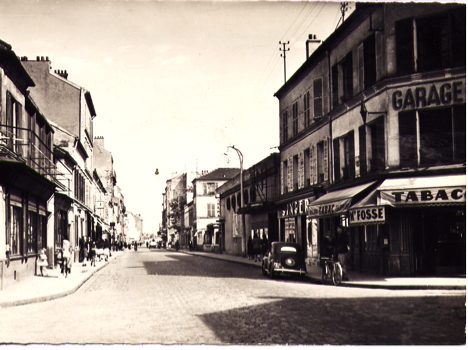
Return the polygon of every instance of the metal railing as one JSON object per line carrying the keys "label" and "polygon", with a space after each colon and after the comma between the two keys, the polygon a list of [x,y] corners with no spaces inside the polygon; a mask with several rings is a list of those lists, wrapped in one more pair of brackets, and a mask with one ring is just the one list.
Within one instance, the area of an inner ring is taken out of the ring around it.
{"label": "metal railing", "polygon": [[57,183],[57,168],[53,161],[53,152],[43,141],[39,136],[29,129],[0,124],[0,150],[17,160],[22,161],[28,166],[52,182]]}

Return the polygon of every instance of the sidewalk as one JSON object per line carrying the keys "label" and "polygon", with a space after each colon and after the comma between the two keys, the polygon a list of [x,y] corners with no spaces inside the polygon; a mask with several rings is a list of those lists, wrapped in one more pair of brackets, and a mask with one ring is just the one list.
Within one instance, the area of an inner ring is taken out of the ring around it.
{"label": "sidewalk", "polygon": [[60,298],[73,293],[98,271],[108,264],[111,261],[122,255],[125,251],[112,252],[112,255],[107,262],[105,260],[96,262],[96,266],[91,267],[89,261],[85,267],[80,263],[73,263],[71,271],[66,278],[60,274],[60,268],[47,269],[48,276],[30,276],[18,282],[8,285],[5,290],[0,291],[0,307],[8,307],[22,305],[39,302]]}
{"label": "sidewalk", "polygon": [[[466,276],[448,277],[391,277],[377,276],[360,272],[348,271],[349,281],[342,281],[341,285],[349,287],[375,288],[399,290],[422,289],[428,290],[432,289],[443,290],[466,290]],[[261,262],[255,262],[246,258],[224,254],[190,251],[182,249],[178,252],[209,258],[239,263],[260,268],[261,268]],[[315,266],[307,266],[307,271],[306,278],[314,283],[321,284],[322,268]]]}

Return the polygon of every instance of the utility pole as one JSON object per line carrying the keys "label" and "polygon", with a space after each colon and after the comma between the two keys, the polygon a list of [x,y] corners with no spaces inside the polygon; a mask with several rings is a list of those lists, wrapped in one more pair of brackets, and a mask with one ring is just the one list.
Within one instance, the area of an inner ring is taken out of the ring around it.
{"label": "utility pole", "polygon": [[286,52],[290,50],[288,47],[286,51],[286,45],[289,45],[289,41],[286,43],[282,43],[280,40],[279,43],[281,45],[283,45],[283,50],[280,46],[279,50],[283,52],[280,56],[283,57],[284,61],[284,80],[286,84]]}

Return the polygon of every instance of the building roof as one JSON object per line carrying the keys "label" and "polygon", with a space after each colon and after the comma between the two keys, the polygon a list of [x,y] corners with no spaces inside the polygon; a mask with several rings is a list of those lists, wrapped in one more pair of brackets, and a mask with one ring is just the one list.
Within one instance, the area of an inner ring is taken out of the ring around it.
{"label": "building roof", "polygon": [[200,181],[215,180],[228,180],[234,177],[239,174],[240,170],[239,168],[219,168],[210,172],[195,179],[193,180],[195,181],[202,180]]}

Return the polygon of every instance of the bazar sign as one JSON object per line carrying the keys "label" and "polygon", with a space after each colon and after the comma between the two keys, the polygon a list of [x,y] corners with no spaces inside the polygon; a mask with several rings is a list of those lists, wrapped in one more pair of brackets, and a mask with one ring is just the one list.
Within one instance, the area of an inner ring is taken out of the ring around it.
{"label": "bazar sign", "polygon": [[392,108],[397,111],[415,109],[427,107],[434,107],[442,105],[449,105],[455,103],[463,103],[465,100],[465,80],[451,82],[411,87],[401,90],[395,90],[392,95]]}
{"label": "bazar sign", "polygon": [[351,200],[350,198],[329,203],[312,205],[309,206],[308,214],[311,216],[320,216],[335,215],[345,213],[350,206]]}
{"label": "bazar sign", "polygon": [[299,215],[303,215],[306,214],[306,211],[312,198],[308,198],[310,199],[303,199],[289,203],[286,205],[286,209],[283,210],[279,213],[281,218]]}
{"label": "bazar sign", "polygon": [[385,208],[381,206],[377,207],[372,207],[356,209],[349,210],[349,221],[350,225],[367,224],[376,223],[374,224],[381,223],[385,223]]}
{"label": "bazar sign", "polygon": [[454,187],[450,188],[435,188],[411,190],[404,190],[400,191],[396,190],[390,191],[380,191],[382,205],[383,204],[389,204],[393,206],[403,205],[426,204],[440,204],[461,203],[466,202],[466,187]]}

